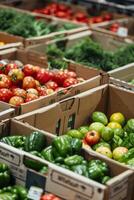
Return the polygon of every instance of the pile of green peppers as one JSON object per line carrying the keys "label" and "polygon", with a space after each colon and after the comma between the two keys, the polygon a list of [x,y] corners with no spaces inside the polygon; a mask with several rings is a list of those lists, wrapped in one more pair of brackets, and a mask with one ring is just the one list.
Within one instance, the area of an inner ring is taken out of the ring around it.
{"label": "pile of green peppers", "polygon": [[[76,138],[72,138],[71,136],[65,135],[60,136],[53,139],[51,146],[46,147],[46,140],[45,135],[39,132],[33,132],[28,136],[11,136],[4,138],[1,139],[1,142],[3,142],[13,146],[17,148],[22,149],[32,154],[55,164],[62,167],[70,170],[80,175],[82,175],[89,178],[101,183],[104,184],[111,178],[110,175],[110,171],[106,163],[100,160],[96,160],[94,159],[89,161],[85,160],[83,156],[81,156],[82,142],[80,139]],[[44,174],[47,173],[48,168],[40,163],[38,163],[34,161],[29,159],[30,160],[25,160],[25,164],[26,166],[36,170]]]}
{"label": "pile of green peppers", "polygon": [[0,200],[27,200],[27,190],[23,187],[19,185],[17,185],[11,186],[11,173],[9,168],[6,164],[2,163],[0,163]]}

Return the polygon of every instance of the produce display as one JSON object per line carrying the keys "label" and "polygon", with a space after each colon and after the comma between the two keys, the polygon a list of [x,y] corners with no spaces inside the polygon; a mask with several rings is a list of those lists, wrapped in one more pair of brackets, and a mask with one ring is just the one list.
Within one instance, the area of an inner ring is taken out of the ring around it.
{"label": "produce display", "polygon": [[[52,142],[51,146],[47,146],[46,143],[46,139],[45,135],[39,132],[33,132],[28,136],[11,136],[3,137],[0,141],[14,147],[28,152],[32,154],[55,164],[61,167],[65,168],[90,179],[92,179],[103,184],[107,184],[105,183],[111,178],[109,166],[104,162],[98,159],[85,160],[81,153],[82,146],[82,142],[80,139],[71,137],[71,135],[65,135],[54,138]],[[42,164],[41,166],[37,164],[37,162],[30,160],[26,160],[25,162],[26,166],[31,167],[39,171],[43,171],[44,174],[44,169],[42,169]],[[45,166],[45,174],[47,170]]]}
{"label": "produce display", "polygon": [[36,17],[29,15],[25,13],[21,13],[10,9],[6,9],[2,8],[1,10],[0,8],[0,31],[3,31],[14,35],[21,36],[25,38],[35,37],[40,36],[46,35],[50,33],[59,31],[68,30],[78,27],[78,25],[70,23],[65,23],[61,25],[59,25],[59,22],[53,22],[49,23],[43,19],[36,19]]}
{"label": "produce display", "polygon": [[15,185],[12,183],[12,179],[11,172],[9,168],[6,164],[2,163],[0,163],[0,199],[3,200],[25,200],[29,199],[27,197],[27,189],[19,185]]}
{"label": "produce display", "polygon": [[81,11],[79,8],[78,10],[68,5],[61,3],[57,3],[53,2],[55,3],[51,3],[46,6],[42,7],[43,8],[33,10],[33,12],[41,14],[49,15],[64,19],[70,20],[73,21],[77,21],[77,22],[90,24],[95,23],[100,23],[105,21],[109,21],[113,19],[113,14],[108,12],[103,12],[98,14],[96,10],[96,12],[91,11],[91,13],[89,10],[89,15],[87,12]]}
{"label": "produce display", "polygon": [[[54,57],[57,58],[57,57],[61,58],[65,57],[66,58],[74,61],[88,66],[93,67],[107,71],[123,66],[130,63],[134,62],[134,44],[132,44],[122,47],[118,49],[114,52],[109,52],[103,49],[100,44],[96,42],[89,38],[85,38],[87,39],[82,39],[77,43],[67,48],[63,45],[61,43],[60,48],[57,44],[52,44],[48,45],[47,49],[47,53],[50,58],[49,59],[52,66],[54,65],[60,67],[62,64],[61,62],[55,61]],[[63,67],[65,65],[63,61]]]}
{"label": "produce display", "polygon": [[108,117],[103,113],[98,111],[95,112],[93,112],[91,117],[92,121],[89,125],[83,126],[82,125],[79,129],[75,129],[69,130],[66,134],[69,136],[83,140],[83,143],[88,145],[92,148],[91,149],[101,154],[127,165],[131,167],[134,167],[134,119],[132,119],[126,120],[123,114],[119,112],[115,113],[112,114],[108,121]]}
{"label": "produce display", "polygon": [[[39,98],[40,97],[49,95],[55,92],[57,92],[63,90],[63,89],[73,85],[81,82],[85,80],[81,77],[77,77],[77,75],[74,71],[64,70],[52,70],[40,68],[39,66],[35,66],[30,64],[25,65],[19,61],[1,60],[0,63],[0,101],[3,101],[15,106],[18,106],[24,103],[26,103]],[[66,90],[63,91],[66,92]]]}

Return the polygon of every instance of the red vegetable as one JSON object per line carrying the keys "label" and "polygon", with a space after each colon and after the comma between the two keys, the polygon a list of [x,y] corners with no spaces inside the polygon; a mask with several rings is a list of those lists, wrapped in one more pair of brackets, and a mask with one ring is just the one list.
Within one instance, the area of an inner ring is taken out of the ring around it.
{"label": "red vegetable", "polygon": [[10,99],[13,95],[11,91],[12,90],[10,90],[6,88],[1,88],[0,91],[0,101],[9,102]]}

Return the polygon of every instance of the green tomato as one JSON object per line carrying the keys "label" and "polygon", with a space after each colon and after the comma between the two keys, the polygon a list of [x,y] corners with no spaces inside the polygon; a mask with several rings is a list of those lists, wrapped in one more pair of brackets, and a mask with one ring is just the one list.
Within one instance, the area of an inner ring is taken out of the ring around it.
{"label": "green tomato", "polygon": [[112,153],[110,149],[107,147],[101,146],[97,148],[96,151],[97,152],[110,158],[112,158]]}
{"label": "green tomato", "polygon": [[75,129],[72,129],[68,131],[67,134],[67,135],[72,137],[73,138],[83,139],[84,138],[83,134],[79,131]]}
{"label": "green tomato", "polygon": [[104,127],[105,127],[104,124],[103,124],[99,122],[94,122],[90,124],[89,129],[90,130],[94,130],[100,133],[101,133]]}
{"label": "green tomato", "polygon": [[128,149],[125,147],[118,147],[114,149],[113,152],[113,159],[118,161],[119,160],[123,157],[122,156],[128,152]]}
{"label": "green tomato", "polygon": [[102,129],[101,136],[105,141],[109,141],[113,138],[114,134],[112,129],[109,127],[105,127]]}
{"label": "green tomato", "polygon": [[85,137],[87,132],[89,131],[89,127],[87,126],[82,126],[77,130],[80,131],[83,135]]}
{"label": "green tomato", "polygon": [[95,111],[97,112],[93,112],[92,115],[92,120],[95,122],[99,122],[105,125],[109,124],[108,123],[108,120],[106,116],[103,112]]}

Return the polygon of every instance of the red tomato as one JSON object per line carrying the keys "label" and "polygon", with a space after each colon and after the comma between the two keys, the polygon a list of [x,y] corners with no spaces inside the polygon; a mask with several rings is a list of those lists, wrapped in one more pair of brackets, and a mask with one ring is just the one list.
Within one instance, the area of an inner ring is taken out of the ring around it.
{"label": "red tomato", "polygon": [[110,31],[113,32],[115,32],[115,34],[118,30],[118,28],[114,27],[110,27]]}
{"label": "red tomato", "polygon": [[37,88],[37,89],[39,96],[46,96],[47,95],[46,88],[47,90],[46,86],[40,86],[38,87]]}
{"label": "red tomato", "polygon": [[52,194],[46,194],[42,196],[40,200],[61,200],[61,199]]}
{"label": "red tomato", "polygon": [[34,74],[34,69],[33,71],[34,67],[34,66],[30,64],[26,64],[25,66],[24,64],[23,71],[26,77],[27,76],[33,76]]}
{"label": "red tomato", "polygon": [[25,101],[25,102],[29,102],[34,100],[39,98],[38,97],[38,96],[34,94],[30,93],[28,93],[26,98]]}
{"label": "red tomato", "polygon": [[68,71],[67,73],[68,77],[75,78],[77,77],[77,74],[73,71]]}
{"label": "red tomato", "polygon": [[13,90],[13,95],[15,96],[19,96],[25,99],[27,94],[25,90],[20,88],[16,88],[14,89]]}
{"label": "red tomato", "polygon": [[103,17],[104,21],[108,21],[112,20],[112,14],[105,14]]}
{"label": "red tomato", "polygon": [[34,78],[30,76],[26,76],[23,80],[23,86],[22,84],[23,89],[35,88],[36,86],[35,79]]}
{"label": "red tomato", "polygon": [[33,66],[33,71],[34,73],[33,75],[36,79],[37,74],[40,70],[41,68],[38,66]]}
{"label": "red tomato", "polygon": [[0,88],[7,88],[11,87],[11,82],[10,78],[6,75],[4,74],[0,74]]}
{"label": "red tomato", "polygon": [[55,16],[59,18],[66,18],[66,13],[62,11],[57,11],[59,12],[56,12]]}
{"label": "red tomato", "polygon": [[63,86],[64,87],[69,87],[70,86],[78,83],[77,79],[73,78],[68,78],[64,81]]}
{"label": "red tomato", "polygon": [[117,28],[117,30],[120,26],[120,24],[118,23],[114,23],[110,26],[113,28]]}
{"label": "red tomato", "polygon": [[13,69],[9,71],[8,75],[11,79],[13,83],[17,83],[23,80],[24,76],[24,74],[21,69]]}
{"label": "red tomato", "polygon": [[14,96],[10,98],[9,103],[10,104],[14,106],[19,106],[24,103],[24,99],[22,97],[18,96]]}
{"label": "red tomato", "polygon": [[19,68],[17,67],[19,66],[15,63],[10,63],[6,65],[5,70],[5,74],[8,74],[10,70],[15,69]]}
{"label": "red tomato", "polygon": [[60,86],[62,86],[64,81],[66,81],[64,80],[68,78],[68,73],[67,75],[68,71],[67,72],[67,73],[61,70],[57,72],[54,74],[54,76],[53,80]]}
{"label": "red tomato", "polygon": [[86,14],[83,13],[83,12],[79,12],[75,15],[75,19],[79,21],[79,20],[83,20],[83,19],[87,18]]}
{"label": "red tomato", "polygon": [[98,143],[100,139],[100,136],[98,132],[93,130],[91,131],[89,131],[86,135],[85,139],[87,143],[91,146]]}
{"label": "red tomato", "polygon": [[34,94],[38,96],[38,91],[37,90],[33,88],[30,88],[25,91],[30,94],[30,93]]}
{"label": "red tomato", "polygon": [[40,85],[39,81],[35,80],[36,89],[38,87],[40,87]]}
{"label": "red tomato", "polygon": [[0,101],[9,102],[10,99],[13,95],[11,91],[12,90],[10,90],[6,88],[1,88],[0,91]]}
{"label": "red tomato", "polygon": [[40,69],[38,73],[37,74],[36,79],[42,84],[44,84],[50,80],[52,80],[53,74],[51,71],[44,69]]}
{"label": "red tomato", "polygon": [[46,83],[46,87],[49,89],[51,89],[56,90],[54,89],[58,88],[58,84],[57,83],[53,81],[50,81]]}
{"label": "red tomato", "polygon": [[51,12],[49,8],[44,8],[46,9],[43,9],[40,11],[42,14],[49,15],[51,14]]}
{"label": "red tomato", "polygon": [[99,23],[103,22],[103,17],[99,16],[100,17],[94,17],[93,20],[94,23]]}

